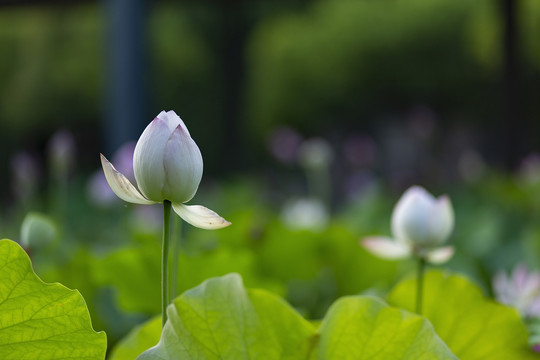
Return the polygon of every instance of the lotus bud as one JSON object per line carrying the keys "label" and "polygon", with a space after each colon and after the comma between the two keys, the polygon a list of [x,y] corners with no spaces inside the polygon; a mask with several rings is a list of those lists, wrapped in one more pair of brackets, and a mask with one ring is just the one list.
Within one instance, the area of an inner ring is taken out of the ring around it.
{"label": "lotus bud", "polygon": [[450,200],[447,196],[442,196],[437,199],[430,194],[424,189],[418,186],[414,186],[407,190],[403,195],[395,207],[392,216],[392,230],[395,237],[402,240],[422,248],[432,248],[445,242],[449,236],[453,228],[454,219],[452,207]]}
{"label": "lotus bud", "polygon": [[133,165],[136,181],[142,193],[150,200],[158,202],[168,200],[174,203],[183,203],[189,200],[195,195],[202,177],[203,163],[200,151],[180,117],[172,111],[166,112],[162,111],[146,128],[135,146]]}
{"label": "lotus bud", "polygon": [[114,193],[123,200],[132,203],[146,205],[170,201],[175,212],[187,222],[197,227],[207,229],[218,229],[231,224],[211,210],[199,205],[185,205],[184,203],[192,199],[196,192],[202,177],[203,163],[200,151],[180,117],[173,111],[166,112],[162,111],[146,128],[136,144],[133,157],[133,170],[139,190],[101,154],[101,161],[106,179]]}
{"label": "lotus bud", "polygon": [[21,236],[20,241],[22,246],[27,249],[30,248],[34,249],[46,247],[48,245],[53,242],[57,235],[57,230],[52,220],[48,217],[42,214],[31,212],[26,215],[21,226]]}
{"label": "lotus bud", "polygon": [[406,191],[396,205],[393,212],[391,221],[393,238],[379,237],[370,237],[363,239],[362,245],[374,254],[387,259],[399,259],[414,255],[424,259],[428,262],[439,264],[445,262],[452,257],[455,249],[451,246],[441,246],[448,238],[454,226],[454,216],[450,199],[446,196],[435,198],[424,189],[418,186],[413,186]]}

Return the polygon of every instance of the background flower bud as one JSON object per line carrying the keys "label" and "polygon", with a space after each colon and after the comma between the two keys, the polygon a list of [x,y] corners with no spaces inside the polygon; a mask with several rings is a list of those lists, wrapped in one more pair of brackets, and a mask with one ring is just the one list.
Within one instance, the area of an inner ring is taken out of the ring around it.
{"label": "background flower bud", "polygon": [[57,235],[57,231],[53,221],[48,217],[39,213],[31,212],[26,215],[21,226],[21,236],[20,240],[21,244],[24,248],[30,248],[34,249],[43,248],[52,243]]}
{"label": "background flower bud", "polygon": [[395,238],[405,241],[416,246],[428,249],[444,243],[452,231],[454,222],[454,218],[452,206],[450,200],[447,196],[442,196],[436,199],[424,189],[418,186],[414,186],[407,190],[401,198],[394,209],[392,217],[392,228]]}

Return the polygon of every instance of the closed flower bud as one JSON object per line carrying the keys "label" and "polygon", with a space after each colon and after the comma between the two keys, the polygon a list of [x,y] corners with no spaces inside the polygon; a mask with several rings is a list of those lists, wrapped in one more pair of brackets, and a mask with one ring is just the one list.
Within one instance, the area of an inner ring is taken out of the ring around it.
{"label": "closed flower bud", "polygon": [[123,200],[132,203],[146,205],[170,201],[175,212],[187,222],[197,227],[207,229],[218,229],[231,224],[211,210],[199,205],[185,205],[184,203],[192,199],[196,192],[201,180],[203,169],[203,163],[200,151],[180,117],[173,111],[166,112],[162,111],[146,128],[136,144],[133,157],[133,169],[139,190],[101,154],[101,161],[106,179],[114,193]]}
{"label": "closed flower bud", "polygon": [[399,259],[413,255],[423,258],[428,262],[441,264],[451,258],[455,249],[451,246],[440,247],[448,238],[454,226],[454,216],[450,199],[446,196],[435,198],[424,189],[418,186],[413,186],[406,191],[396,205],[392,215],[392,228],[393,238],[379,237],[370,237],[362,240],[362,244],[366,249],[383,258],[390,259]]}
{"label": "closed flower bud", "polygon": [[447,196],[442,196],[437,199],[430,194],[424,189],[418,186],[414,186],[407,190],[403,195],[395,207],[392,217],[392,229],[394,237],[422,248],[430,248],[444,243],[449,236],[453,228],[454,219],[452,207],[450,200]]}
{"label": "closed flower bud", "polygon": [[139,139],[135,148],[133,164],[135,176],[140,190],[149,200],[160,202],[164,200],[168,200],[174,203],[183,203],[189,200],[195,195],[202,177],[203,167],[202,157],[199,149],[189,133],[184,123],[174,111],[166,112],[162,111],[147,127]]}

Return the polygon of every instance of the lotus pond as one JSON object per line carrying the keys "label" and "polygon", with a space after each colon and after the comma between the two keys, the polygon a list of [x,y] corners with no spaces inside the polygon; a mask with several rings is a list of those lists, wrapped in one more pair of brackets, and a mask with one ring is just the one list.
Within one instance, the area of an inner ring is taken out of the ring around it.
{"label": "lotus pond", "polygon": [[[537,269],[540,252],[540,208],[538,168],[531,167],[513,175],[504,175],[485,169],[474,180],[434,191],[436,197],[417,185],[400,194],[383,182],[372,179],[337,206],[324,197],[334,189],[324,180],[332,160],[320,140],[308,142],[300,157],[307,180],[312,179],[309,196],[293,198],[284,190],[253,174],[211,182],[201,181],[202,158],[183,121],[173,112],[162,113],[148,126],[136,145],[128,144],[109,161],[102,155],[102,167],[93,178],[61,178],[51,181],[48,199],[33,195],[20,199],[19,207],[6,212],[0,228],[8,239],[0,240],[0,358],[5,359],[489,359],[534,359],[540,343],[540,274]],[[28,212],[31,207],[46,210]]]}

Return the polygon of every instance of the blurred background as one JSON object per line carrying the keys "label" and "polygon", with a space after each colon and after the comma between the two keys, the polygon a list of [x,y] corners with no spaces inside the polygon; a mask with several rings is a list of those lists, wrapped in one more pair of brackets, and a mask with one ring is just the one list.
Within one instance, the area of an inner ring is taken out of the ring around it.
{"label": "blurred background", "polygon": [[456,212],[456,228],[453,238],[459,252],[447,266],[469,274],[491,294],[493,273],[521,262],[538,269],[540,254],[540,4],[538,0],[414,0],[354,1],[342,0],[176,1],[110,0],[102,1],[3,1],[0,6],[0,189],[0,236],[20,241],[30,250],[36,270],[46,281],[59,281],[84,293],[97,330],[105,329],[112,345],[132,326],[159,312],[159,260],[160,208],[129,206],[114,198],[101,174],[98,154],[102,151],[120,171],[130,172],[133,146],[144,128],[162,110],[175,110],[184,121],[203,153],[205,172],[201,188],[192,203],[203,203],[233,222],[230,228],[212,233],[184,227],[180,255],[179,290],[191,287],[208,277],[237,270],[249,286],[265,287],[282,295],[307,316],[319,318],[336,296],[362,292],[381,293],[411,269],[412,263],[377,260],[358,246],[358,238],[372,234],[390,235],[391,209],[407,186],[419,183],[435,194],[449,193]]}

